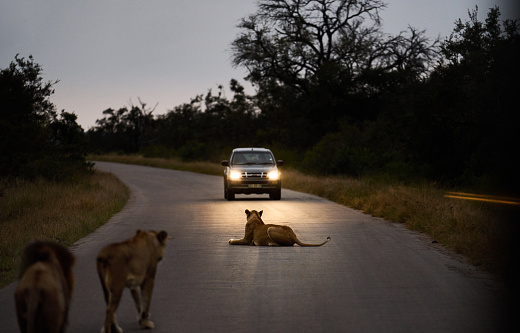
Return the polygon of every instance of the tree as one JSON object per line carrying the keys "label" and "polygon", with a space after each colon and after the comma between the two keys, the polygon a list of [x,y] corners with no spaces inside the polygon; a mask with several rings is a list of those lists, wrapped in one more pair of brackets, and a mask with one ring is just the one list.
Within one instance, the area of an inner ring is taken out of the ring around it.
{"label": "tree", "polygon": [[516,145],[520,140],[517,119],[518,107],[517,96],[519,87],[520,65],[516,59],[520,59],[520,32],[518,20],[500,20],[500,11],[497,6],[488,12],[486,20],[482,22],[477,19],[478,8],[469,12],[469,21],[458,20],[450,37],[441,43],[441,56],[439,64],[421,87],[413,102],[415,110],[408,132],[410,136],[410,147],[417,160],[429,166],[432,177],[473,184],[487,185],[495,190],[500,189],[517,193],[520,183],[516,168],[512,162],[517,149]]}
{"label": "tree", "polygon": [[29,178],[41,176],[51,179],[59,180],[67,176],[69,171],[75,167],[86,167],[83,131],[76,121],[76,116],[63,111],[58,117],[54,104],[50,101],[50,97],[54,92],[53,87],[58,81],[53,81],[44,82],[41,76],[43,67],[34,62],[32,55],[27,59],[21,58],[17,55],[9,67],[0,71],[0,100],[2,104],[0,111],[0,176],[19,177],[25,177]]}
{"label": "tree", "polygon": [[0,72],[0,99],[3,105],[0,112],[0,130],[1,136],[0,145],[0,171],[2,176],[13,174],[32,159],[46,149],[46,137],[45,128],[52,118],[55,112],[53,105],[47,99],[52,93],[52,82],[44,82],[40,76],[41,67],[33,61],[32,57],[26,60],[17,56],[14,62]]}
{"label": "tree", "polygon": [[96,120],[96,126],[88,131],[88,135],[90,139],[90,150],[111,151],[122,151],[128,153],[134,153],[140,151],[142,147],[147,144],[147,140],[152,140],[148,135],[153,119],[153,113],[157,105],[151,109],[146,107],[146,103],[143,102],[138,98],[140,106],[136,106],[131,103],[130,108],[124,107],[117,110],[110,108],[103,111],[104,118]]}
{"label": "tree", "polygon": [[245,93],[244,88],[233,78],[230,82],[230,89],[233,94],[232,99],[225,98],[224,86],[219,85],[216,94],[210,88],[205,95],[197,95],[187,103],[174,107],[165,114],[153,117],[152,113],[154,109],[147,108],[145,103],[139,100],[140,106],[124,107],[117,110],[110,108],[103,112],[104,118],[96,120],[96,126],[90,129],[88,133],[90,140],[91,151],[96,152],[122,151],[127,152],[140,152],[150,156],[159,156],[166,157],[177,156],[187,159],[207,159],[210,152],[226,147],[241,145],[254,142],[256,128],[255,123],[257,111],[253,98]]}
{"label": "tree", "polygon": [[410,27],[410,37],[403,33],[393,37],[380,31],[380,12],[387,6],[380,0],[264,0],[259,2],[259,9],[257,13],[243,19],[238,26],[243,31],[232,44],[233,61],[236,66],[245,66],[249,72],[248,79],[257,84],[261,84],[265,80],[273,79],[284,85],[295,86],[306,91],[309,78],[314,77],[329,65],[343,70],[342,75],[351,79],[368,71],[378,69],[387,70],[412,70],[420,74],[427,69],[432,56],[432,47],[422,33]]}
{"label": "tree", "polygon": [[[233,65],[245,67],[249,73],[247,79],[258,87],[259,96],[268,103],[264,106],[260,105],[262,112],[273,112],[271,118],[286,119],[282,126],[291,132],[290,137],[294,138],[299,130],[315,139],[300,143],[305,147],[328,132],[336,130],[340,119],[346,117],[353,121],[360,121],[373,117],[377,110],[372,103],[365,103],[384,89],[419,78],[430,70],[430,63],[434,58],[435,40],[432,44],[423,32],[410,27],[408,32],[402,32],[395,37],[381,32],[380,13],[386,5],[380,0],[263,0],[258,2],[258,11],[242,20],[238,26],[242,31],[232,43]],[[282,117],[274,116],[280,109],[285,113]]]}

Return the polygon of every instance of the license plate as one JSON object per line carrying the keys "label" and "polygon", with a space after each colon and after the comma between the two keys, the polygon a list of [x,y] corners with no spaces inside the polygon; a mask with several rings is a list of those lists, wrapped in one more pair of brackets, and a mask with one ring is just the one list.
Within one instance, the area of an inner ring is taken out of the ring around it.
{"label": "license plate", "polygon": [[262,188],[262,184],[250,184],[249,183],[248,188]]}

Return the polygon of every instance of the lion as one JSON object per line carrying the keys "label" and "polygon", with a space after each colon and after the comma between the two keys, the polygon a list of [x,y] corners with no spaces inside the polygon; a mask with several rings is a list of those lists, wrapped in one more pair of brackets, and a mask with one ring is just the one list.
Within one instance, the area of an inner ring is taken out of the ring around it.
{"label": "lion", "polygon": [[154,324],[150,319],[149,311],[157,266],[163,255],[168,236],[167,231],[149,231],[137,230],[135,235],[130,239],[122,242],[107,245],[100,251],[97,257],[97,270],[102,287],[106,304],[106,310],[104,324],[100,332],[122,332],[122,328],[118,325],[115,313],[120,302],[124,288],[129,288],[138,312],[138,321],[141,328],[146,329],[154,329]]}
{"label": "lion", "polygon": [[75,257],[68,249],[56,243],[44,241],[36,241],[26,246],[23,253],[19,282],[15,291],[15,301],[18,323],[21,332],[65,332],[68,320],[68,314],[74,286],[74,277],[72,269],[75,263]]}
{"label": "lion", "polygon": [[309,244],[301,242],[296,236],[293,230],[287,226],[271,224],[264,224],[261,218],[263,211],[258,212],[255,210],[250,211],[246,209],[245,212],[247,216],[247,220],[245,228],[245,234],[243,239],[229,239],[229,245],[246,245],[269,246],[292,246],[295,244],[302,246],[321,246],[331,240],[331,238],[327,236],[327,240],[320,244]]}

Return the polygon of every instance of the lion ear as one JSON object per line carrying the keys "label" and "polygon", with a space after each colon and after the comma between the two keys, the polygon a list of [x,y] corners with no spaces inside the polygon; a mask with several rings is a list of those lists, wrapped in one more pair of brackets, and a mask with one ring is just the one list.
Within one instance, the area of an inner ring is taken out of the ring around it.
{"label": "lion ear", "polygon": [[263,212],[263,211],[262,209],[259,213],[259,216],[262,216]]}
{"label": "lion ear", "polygon": [[247,208],[245,211],[245,213],[249,218],[250,212]]}
{"label": "lion ear", "polygon": [[167,239],[168,235],[166,231],[161,231],[157,234],[157,238],[160,243],[165,243]]}
{"label": "lion ear", "polygon": [[137,230],[136,231],[136,235],[141,234],[139,233],[144,232],[140,229],[139,229]]}

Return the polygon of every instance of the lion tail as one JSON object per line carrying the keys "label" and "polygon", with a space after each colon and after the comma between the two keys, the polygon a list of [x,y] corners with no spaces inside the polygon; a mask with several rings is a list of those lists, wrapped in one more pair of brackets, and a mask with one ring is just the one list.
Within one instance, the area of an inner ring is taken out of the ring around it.
{"label": "lion tail", "polygon": [[98,274],[99,279],[101,284],[106,304],[110,303],[109,302],[109,296],[108,287],[110,279],[110,276],[108,268],[108,261],[105,257],[98,256],[96,262],[96,263]]}
{"label": "lion tail", "polygon": [[300,246],[312,246],[316,247],[321,246],[325,244],[331,240],[331,237],[327,237],[326,241],[322,242],[324,243],[314,244],[310,244],[304,243],[300,241],[296,238],[296,244],[298,244]]}

